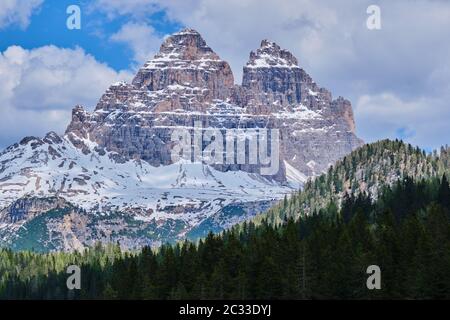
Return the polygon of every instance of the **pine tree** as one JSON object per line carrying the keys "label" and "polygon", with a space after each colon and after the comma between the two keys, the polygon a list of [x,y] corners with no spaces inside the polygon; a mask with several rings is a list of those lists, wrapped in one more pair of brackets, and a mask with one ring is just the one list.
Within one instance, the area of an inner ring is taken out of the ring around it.
{"label": "pine tree", "polygon": [[438,202],[443,206],[447,208],[450,208],[450,188],[446,175],[444,174],[442,178],[438,193]]}

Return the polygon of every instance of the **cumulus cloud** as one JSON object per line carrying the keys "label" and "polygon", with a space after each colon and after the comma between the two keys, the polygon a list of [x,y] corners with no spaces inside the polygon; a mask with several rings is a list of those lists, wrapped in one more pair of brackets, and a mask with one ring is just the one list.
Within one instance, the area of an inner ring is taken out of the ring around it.
{"label": "cumulus cloud", "polygon": [[62,132],[70,120],[70,110],[77,104],[82,104],[89,108],[93,107],[101,95],[111,83],[120,80],[130,81],[131,73],[125,71],[117,72],[106,65],[97,61],[91,55],[87,54],[81,48],[71,49],[66,49],[53,46],[45,46],[31,50],[27,50],[19,46],[12,46],[0,53],[0,146],[4,147],[20,139],[26,135],[42,135],[51,130]]}
{"label": "cumulus cloud", "polygon": [[450,132],[450,107],[449,102],[450,96],[442,97],[423,97],[411,99],[403,99],[390,92],[373,95],[361,95],[356,103],[356,110],[355,112],[356,122],[360,124],[359,131],[368,141],[374,141],[386,138],[396,139],[397,138],[403,139],[415,145],[419,145],[425,147],[430,150],[449,143],[448,132]]}
{"label": "cumulus cloud", "polygon": [[152,57],[158,49],[163,39],[157,35],[153,27],[144,23],[136,23],[130,22],[122,26],[118,32],[113,34],[110,38],[112,41],[124,43],[132,49],[134,62],[141,65]]}
{"label": "cumulus cloud", "polygon": [[17,25],[22,28],[26,28],[29,24],[32,13],[40,7],[43,1],[44,0],[2,0],[0,3],[0,29],[4,28],[10,25]]}

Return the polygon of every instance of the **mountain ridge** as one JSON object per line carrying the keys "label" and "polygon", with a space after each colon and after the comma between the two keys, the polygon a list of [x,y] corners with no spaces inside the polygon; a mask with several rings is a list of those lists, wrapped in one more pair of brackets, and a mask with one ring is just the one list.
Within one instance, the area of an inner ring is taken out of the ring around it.
{"label": "mountain ridge", "polygon": [[333,203],[337,205],[337,209],[341,208],[342,204],[350,198],[366,197],[375,202],[382,193],[404,179],[411,179],[415,181],[427,180],[435,178],[439,179],[444,175],[450,176],[450,146],[442,146],[439,152],[427,153],[423,150],[401,140],[393,140],[385,139],[376,142],[367,144],[353,151],[330,167],[326,173],[308,180],[302,190],[292,194],[290,198],[286,198],[268,211],[255,217],[254,221],[258,223],[264,221],[274,224],[278,224],[290,219],[299,219],[304,216],[318,213],[322,210],[327,211],[329,205]]}

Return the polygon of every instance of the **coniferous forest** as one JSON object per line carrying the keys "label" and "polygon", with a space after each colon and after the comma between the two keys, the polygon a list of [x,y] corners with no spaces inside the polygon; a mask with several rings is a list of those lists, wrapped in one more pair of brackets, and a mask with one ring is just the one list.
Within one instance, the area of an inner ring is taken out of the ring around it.
{"label": "coniferous forest", "polygon": [[[406,177],[389,186],[384,186],[376,200],[365,192],[344,196],[340,206],[331,201],[326,207],[307,215],[299,215],[296,219],[282,212],[301,210],[300,194],[281,202],[271,213],[285,219],[277,224],[263,219],[257,223],[250,222],[239,225],[218,235],[211,234],[197,243],[187,242],[162,246],[157,251],[147,247],[138,252],[122,252],[118,245],[96,246],[83,252],[41,254],[30,252],[16,252],[6,249],[0,250],[0,298],[5,299],[301,299],[450,299],[450,187],[446,176],[418,180]],[[81,290],[68,290],[66,286],[66,266],[77,263],[81,268]],[[368,276],[366,270],[369,265],[378,265],[381,270],[381,290],[367,290],[366,283]]]}

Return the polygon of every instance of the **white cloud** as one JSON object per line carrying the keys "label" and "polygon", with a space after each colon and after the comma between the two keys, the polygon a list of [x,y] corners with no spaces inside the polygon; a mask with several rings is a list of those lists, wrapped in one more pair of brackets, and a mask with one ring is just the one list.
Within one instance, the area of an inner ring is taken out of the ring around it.
{"label": "white cloud", "polygon": [[163,39],[156,34],[154,28],[144,23],[134,23],[130,22],[122,26],[121,29],[110,37],[111,40],[117,42],[121,42],[128,45],[133,50],[133,59],[139,66],[152,57],[158,49]]}
{"label": "white cloud", "polygon": [[358,130],[368,141],[374,141],[386,138],[401,138],[413,144],[417,145],[424,146],[430,149],[436,149],[440,146],[449,143],[448,131],[450,133],[450,107],[449,102],[450,96],[436,98],[422,97],[411,100],[404,100],[392,93],[387,92],[382,94],[372,95],[362,95],[356,103],[355,112],[356,122],[360,125]]}
{"label": "white cloud", "polygon": [[30,50],[26,50],[19,46],[12,46],[0,53],[0,146],[5,146],[18,140],[27,135],[42,135],[52,130],[62,133],[70,120],[70,112],[73,106],[80,103],[91,109],[111,83],[120,80],[130,81],[132,75],[125,71],[117,72],[106,65],[99,62],[79,48],[73,49],[66,49],[53,46],[46,46]]}
{"label": "white cloud", "polygon": [[22,28],[26,28],[30,22],[30,18],[34,11],[38,9],[42,4],[43,0],[2,0],[0,3],[0,29],[8,26],[17,24]]}

